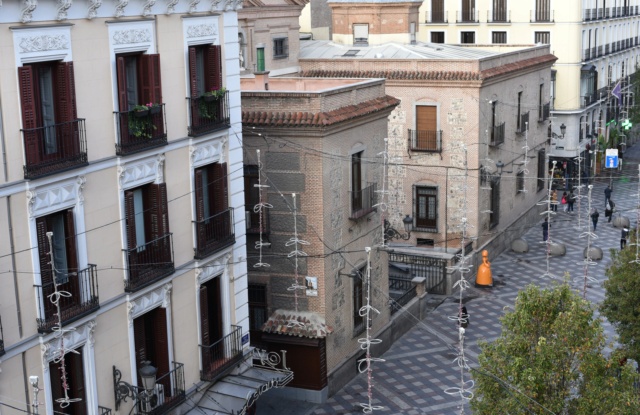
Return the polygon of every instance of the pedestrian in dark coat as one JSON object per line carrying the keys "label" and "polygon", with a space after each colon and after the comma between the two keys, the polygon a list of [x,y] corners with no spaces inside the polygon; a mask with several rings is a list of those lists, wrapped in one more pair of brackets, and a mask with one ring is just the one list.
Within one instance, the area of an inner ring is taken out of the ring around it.
{"label": "pedestrian in dark coat", "polygon": [[620,247],[621,250],[626,246],[629,229],[625,228],[623,228],[621,232]]}
{"label": "pedestrian in dark coat", "polygon": [[607,204],[609,201],[610,200],[612,191],[608,185],[607,186],[604,191],[605,197],[605,206],[606,208]]}
{"label": "pedestrian in dark coat", "polygon": [[597,209],[595,208],[593,208],[590,216],[593,224],[593,230],[596,231],[598,219],[599,219],[599,213]]}
{"label": "pedestrian in dark coat", "polygon": [[541,226],[542,226],[543,234],[543,241],[547,241],[548,239],[549,225],[547,217],[546,219],[545,217],[544,221]]}
{"label": "pedestrian in dark coat", "polygon": [[573,212],[574,210],[574,205],[576,198],[572,190],[571,190],[568,196],[567,195],[568,208],[568,212]]}
{"label": "pedestrian in dark coat", "polygon": [[611,221],[613,217],[613,212],[615,207],[615,203],[611,200],[610,199],[605,210],[605,216],[609,218],[607,223],[611,222]]}

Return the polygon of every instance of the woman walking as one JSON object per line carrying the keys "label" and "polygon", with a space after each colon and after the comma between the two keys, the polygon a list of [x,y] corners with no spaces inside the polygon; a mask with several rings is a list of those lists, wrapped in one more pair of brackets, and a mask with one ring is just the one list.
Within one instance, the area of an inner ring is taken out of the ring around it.
{"label": "woman walking", "polygon": [[593,228],[594,232],[596,231],[598,219],[599,219],[599,213],[597,209],[596,208],[592,208],[591,219],[593,224]]}

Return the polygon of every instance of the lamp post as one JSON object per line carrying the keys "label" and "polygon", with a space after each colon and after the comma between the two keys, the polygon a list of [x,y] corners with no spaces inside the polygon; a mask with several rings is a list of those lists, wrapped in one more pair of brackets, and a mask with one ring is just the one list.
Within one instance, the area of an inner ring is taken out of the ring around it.
{"label": "lamp post", "polygon": [[396,229],[392,227],[389,221],[385,219],[384,222],[384,230],[385,242],[390,241],[394,239],[409,240],[411,231],[413,224],[413,218],[407,214],[402,220],[405,232],[404,234],[400,233]]}
{"label": "lamp post", "polygon": [[138,401],[150,402],[154,407],[155,405],[152,401],[153,396],[152,393],[154,391],[156,383],[157,368],[153,367],[149,361],[144,361],[138,372],[142,381],[142,388],[137,387],[121,380],[122,374],[114,365],[113,368],[114,390],[115,398],[115,405],[116,411],[119,409],[121,402],[126,402],[127,398],[131,398]]}

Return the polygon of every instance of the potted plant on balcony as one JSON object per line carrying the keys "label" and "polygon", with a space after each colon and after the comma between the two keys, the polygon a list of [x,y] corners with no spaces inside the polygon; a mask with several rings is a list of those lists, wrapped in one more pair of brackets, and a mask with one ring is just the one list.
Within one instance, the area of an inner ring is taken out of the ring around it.
{"label": "potted plant on balcony", "polygon": [[[130,134],[137,138],[144,138],[148,139],[152,138],[152,131],[156,129],[152,117],[149,116],[151,109],[148,105],[137,105],[130,111],[128,119],[128,129]],[[159,109],[160,106],[156,104]]]}
{"label": "potted plant on balcony", "polygon": [[144,117],[146,117],[149,113],[149,107],[145,105],[137,105],[133,107],[132,111],[134,116],[139,118]]}
{"label": "potted plant on balcony", "polygon": [[222,87],[220,89],[208,91],[204,93],[202,97],[203,97],[204,101],[209,102],[215,101],[224,96],[226,92],[226,88]]}
{"label": "potted plant on balcony", "polygon": [[198,107],[200,117],[205,118],[211,120],[216,120],[218,116],[220,108],[220,102],[221,98],[225,96],[226,88],[222,87],[222,88],[204,93],[201,97]]}
{"label": "potted plant on balcony", "polygon": [[161,108],[161,104],[157,103],[153,103],[151,102],[146,104],[146,108],[147,106],[151,115],[160,113],[162,106]]}

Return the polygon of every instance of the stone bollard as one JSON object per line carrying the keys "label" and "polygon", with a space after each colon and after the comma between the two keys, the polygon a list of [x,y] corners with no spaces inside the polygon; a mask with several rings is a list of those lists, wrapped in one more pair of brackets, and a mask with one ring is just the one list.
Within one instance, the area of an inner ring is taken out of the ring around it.
{"label": "stone bollard", "polygon": [[551,256],[564,256],[566,253],[566,248],[564,244],[560,243],[551,243],[549,247],[549,251]]}
{"label": "stone bollard", "polygon": [[511,246],[512,251],[513,251],[517,253],[527,253],[529,250],[528,242],[525,239],[519,238],[512,241]]}
{"label": "stone bollard", "polygon": [[426,293],[426,278],[424,277],[414,277],[412,280],[412,284],[416,286],[416,295],[419,299],[420,298],[427,294]]}
{"label": "stone bollard", "polygon": [[628,217],[619,215],[619,216],[614,217],[613,222],[613,226],[617,228],[630,228],[630,220]]}
{"label": "stone bollard", "polygon": [[[596,246],[591,246],[589,249],[589,253],[592,260],[601,260],[603,257],[603,253],[602,249]],[[587,248],[585,248],[583,252],[584,259],[585,258],[587,258]]]}

